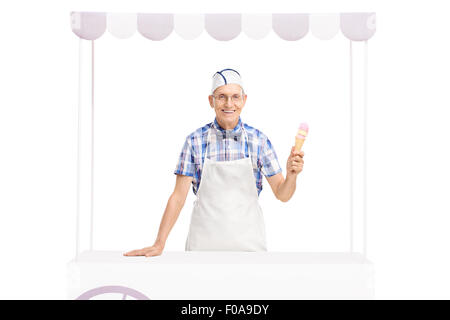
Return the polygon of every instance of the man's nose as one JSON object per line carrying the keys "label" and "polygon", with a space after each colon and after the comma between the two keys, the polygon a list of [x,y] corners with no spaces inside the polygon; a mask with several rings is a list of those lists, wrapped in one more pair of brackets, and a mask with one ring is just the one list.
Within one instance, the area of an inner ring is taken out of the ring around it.
{"label": "man's nose", "polygon": [[232,97],[230,97],[226,96],[225,105],[226,106],[232,105],[231,104],[231,102],[230,102],[232,99]]}

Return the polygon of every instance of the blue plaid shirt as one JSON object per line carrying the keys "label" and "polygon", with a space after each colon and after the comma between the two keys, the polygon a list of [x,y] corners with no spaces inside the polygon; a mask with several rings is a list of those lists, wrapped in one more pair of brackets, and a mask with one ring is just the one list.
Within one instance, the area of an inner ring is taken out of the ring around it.
{"label": "blue plaid shirt", "polygon": [[226,161],[242,159],[246,156],[241,139],[246,139],[242,131],[242,123],[248,136],[248,151],[252,161],[254,174],[256,181],[256,187],[259,195],[262,189],[262,175],[269,177],[282,172],[276,153],[269,139],[260,131],[242,122],[239,117],[239,121],[234,129],[226,130],[220,127],[216,119],[212,122],[196,130],[187,136],[178,161],[174,174],[190,176],[193,177],[193,191],[196,195],[200,183],[203,163],[206,152],[206,148],[208,133],[210,131],[209,159],[216,161]]}

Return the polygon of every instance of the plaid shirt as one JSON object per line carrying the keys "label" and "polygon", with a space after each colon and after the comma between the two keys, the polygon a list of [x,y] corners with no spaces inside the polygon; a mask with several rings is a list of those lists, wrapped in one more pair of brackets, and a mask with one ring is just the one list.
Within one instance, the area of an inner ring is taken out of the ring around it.
{"label": "plaid shirt", "polygon": [[269,139],[261,131],[243,123],[239,117],[239,121],[234,129],[226,130],[220,127],[216,119],[212,122],[196,130],[187,136],[178,161],[174,174],[184,175],[193,177],[193,191],[196,195],[200,183],[204,159],[206,152],[206,148],[208,133],[210,130],[210,141],[208,154],[208,158],[215,161],[224,161],[237,160],[246,157],[246,150],[243,150],[243,144],[245,136],[242,132],[242,125],[248,136],[248,152],[252,161],[254,174],[256,181],[256,187],[259,195],[262,189],[262,175],[269,177],[282,172],[276,153]]}

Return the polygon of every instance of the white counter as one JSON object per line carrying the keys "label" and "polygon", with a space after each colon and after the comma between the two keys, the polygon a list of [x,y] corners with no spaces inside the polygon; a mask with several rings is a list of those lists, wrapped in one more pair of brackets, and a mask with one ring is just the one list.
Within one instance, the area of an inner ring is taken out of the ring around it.
{"label": "white counter", "polygon": [[68,264],[68,299],[75,299],[90,290],[106,286],[108,288],[93,290],[92,294],[104,293],[93,298],[108,299],[123,298],[122,286],[133,290],[124,292],[127,298],[133,298],[133,291],[137,291],[135,298],[141,298],[140,293],[151,299],[332,299],[372,299],[374,294],[373,279],[374,275],[373,264],[358,253],[313,253],[291,252],[166,252],[159,256],[151,257],[124,257],[122,252],[108,251],[87,251],[82,253]]}

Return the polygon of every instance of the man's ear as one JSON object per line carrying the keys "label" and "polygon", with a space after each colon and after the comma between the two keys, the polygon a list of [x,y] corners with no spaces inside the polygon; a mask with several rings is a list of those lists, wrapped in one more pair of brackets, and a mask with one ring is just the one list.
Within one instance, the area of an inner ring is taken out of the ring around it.
{"label": "man's ear", "polygon": [[209,103],[212,109],[213,108],[214,108],[213,100],[213,96],[211,95],[208,96]]}
{"label": "man's ear", "polygon": [[247,98],[247,96],[245,93],[244,97],[244,101],[243,106],[245,106]]}

